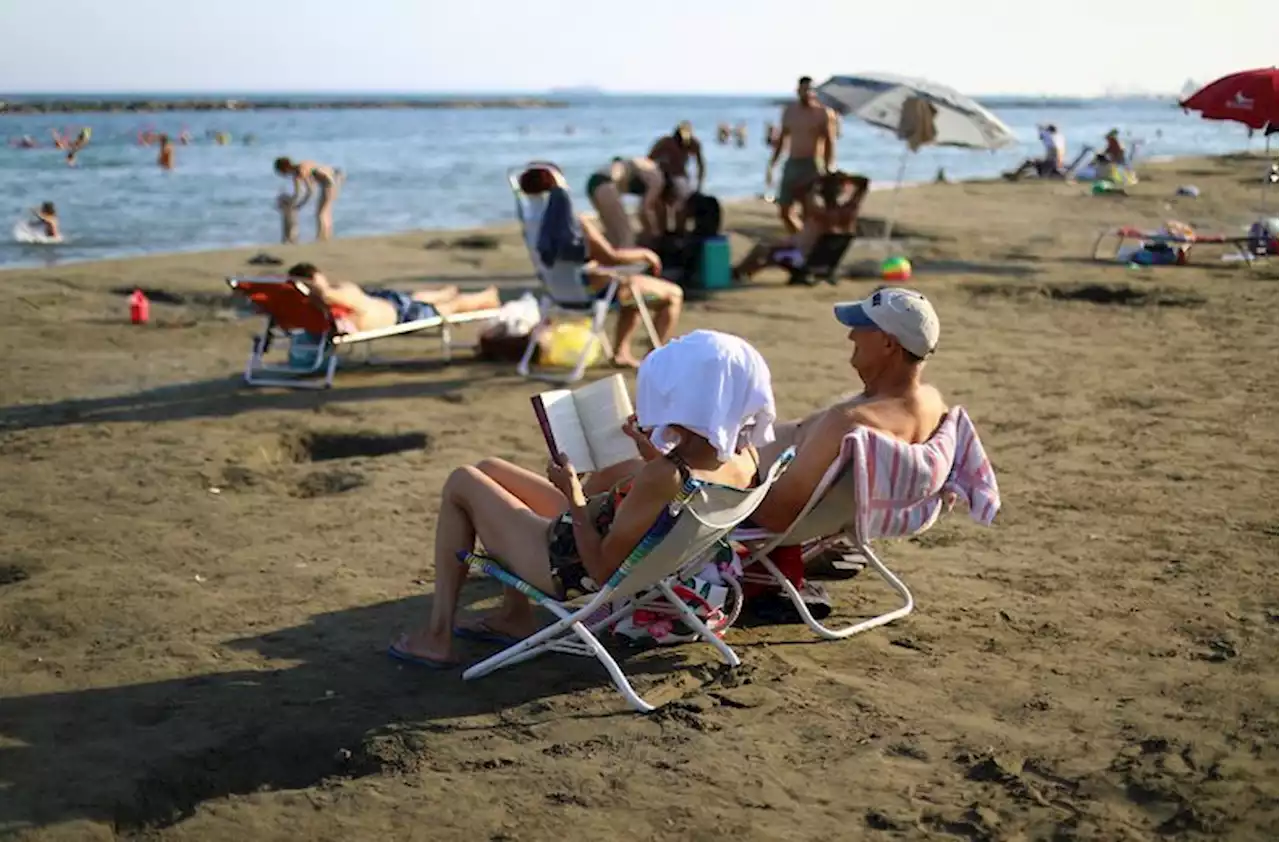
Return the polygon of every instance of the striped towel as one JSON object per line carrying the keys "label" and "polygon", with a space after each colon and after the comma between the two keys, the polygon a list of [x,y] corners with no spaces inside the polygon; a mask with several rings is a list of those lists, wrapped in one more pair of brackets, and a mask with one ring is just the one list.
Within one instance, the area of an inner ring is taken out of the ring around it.
{"label": "striped towel", "polygon": [[849,462],[856,485],[858,532],[864,540],[916,535],[928,529],[955,497],[964,497],[973,521],[990,526],[1000,506],[997,479],[970,419],[962,406],[949,411],[935,434],[925,443],[910,444],[867,428],[859,428],[844,438],[839,463]]}

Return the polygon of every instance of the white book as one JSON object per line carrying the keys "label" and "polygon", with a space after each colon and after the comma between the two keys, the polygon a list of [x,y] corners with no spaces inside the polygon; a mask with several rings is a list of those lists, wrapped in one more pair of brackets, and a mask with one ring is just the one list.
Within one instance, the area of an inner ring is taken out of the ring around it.
{"label": "white book", "polygon": [[531,400],[553,459],[563,452],[579,473],[593,472],[629,460],[640,459],[640,453],[635,443],[621,428],[634,412],[625,381],[619,373],[574,390],[554,390],[535,395]]}

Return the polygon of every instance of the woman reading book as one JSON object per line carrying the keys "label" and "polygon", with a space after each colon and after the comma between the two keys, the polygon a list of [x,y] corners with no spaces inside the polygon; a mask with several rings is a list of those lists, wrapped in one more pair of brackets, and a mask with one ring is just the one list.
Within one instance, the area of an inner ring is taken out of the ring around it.
{"label": "woman reading book", "polygon": [[420,665],[442,668],[454,665],[453,636],[506,640],[532,635],[538,625],[529,601],[515,589],[506,589],[502,607],[468,625],[456,626],[456,608],[468,570],[458,562],[458,553],[473,551],[477,539],[516,576],[560,600],[594,589],[610,577],[650,530],[661,523],[686,481],[748,489],[755,481],[758,460],[756,446],[772,441],[775,412],[769,369],[758,351],[739,337],[702,329],[651,352],[638,371],[635,421],[630,430],[646,460],[634,475],[602,493],[587,497],[575,468],[561,452],[553,454],[544,477],[497,459],[454,470],[444,485],[435,536],[435,593],[426,624],[391,643],[391,656]]}

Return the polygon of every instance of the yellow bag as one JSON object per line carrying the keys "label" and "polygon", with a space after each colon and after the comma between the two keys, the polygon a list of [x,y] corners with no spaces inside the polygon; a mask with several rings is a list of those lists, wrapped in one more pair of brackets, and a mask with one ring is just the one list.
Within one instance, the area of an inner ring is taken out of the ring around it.
{"label": "yellow bag", "polygon": [[561,322],[550,328],[541,340],[542,350],[540,357],[542,363],[551,366],[569,368],[575,368],[586,344],[591,342],[592,348],[587,361],[588,366],[596,365],[603,360],[603,349],[601,343],[593,339],[589,321]]}

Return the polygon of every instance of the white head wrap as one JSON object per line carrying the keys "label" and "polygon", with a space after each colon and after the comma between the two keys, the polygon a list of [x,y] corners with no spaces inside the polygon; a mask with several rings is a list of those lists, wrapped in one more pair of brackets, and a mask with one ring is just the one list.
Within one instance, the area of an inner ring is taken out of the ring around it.
{"label": "white head wrap", "polygon": [[745,444],[764,445],[774,440],[773,424],[777,417],[769,367],[759,352],[742,338],[712,330],[696,330],[648,354],[638,372],[636,411],[638,427],[653,429],[651,437],[655,445],[666,452],[680,440],[670,427],[676,424],[706,438],[725,462]]}

